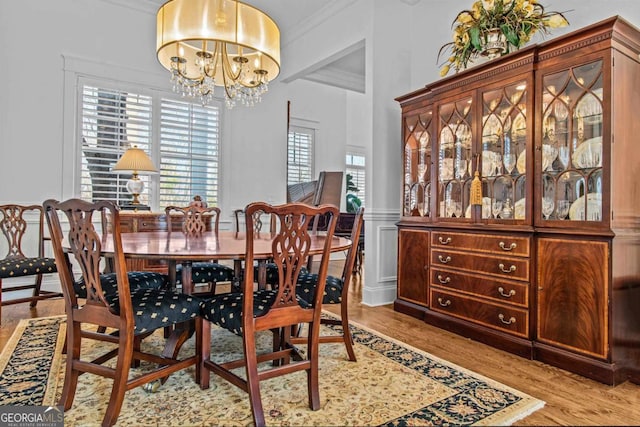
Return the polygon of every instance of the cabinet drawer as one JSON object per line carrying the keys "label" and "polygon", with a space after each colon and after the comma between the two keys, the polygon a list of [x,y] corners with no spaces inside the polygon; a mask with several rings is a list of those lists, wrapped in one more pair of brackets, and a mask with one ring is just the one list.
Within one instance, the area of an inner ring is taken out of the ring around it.
{"label": "cabinet drawer", "polygon": [[486,273],[504,279],[512,279],[529,281],[529,259],[523,258],[493,256],[482,254],[444,250],[432,250],[431,259],[431,264],[434,268],[443,267],[458,269],[474,272]]}
{"label": "cabinet drawer", "polygon": [[159,216],[144,218],[138,218],[138,231],[167,231],[167,223],[164,215],[157,215]]}
{"label": "cabinet drawer", "polygon": [[510,256],[517,256],[530,257],[530,243],[531,239],[529,237],[486,234],[460,233],[439,231],[432,233],[432,247],[442,247],[457,249],[470,249],[479,252],[485,252],[501,254],[506,254]]}
{"label": "cabinet drawer", "polygon": [[162,260],[144,259],[126,259],[127,269],[130,271],[152,271],[167,274],[168,270],[168,267],[166,262]]}
{"label": "cabinet drawer", "polygon": [[529,323],[528,311],[512,307],[506,306],[476,299],[471,297],[453,294],[436,288],[431,288],[431,309],[438,312],[444,313],[494,329],[507,332],[524,337],[528,337]]}
{"label": "cabinet drawer", "polygon": [[439,269],[432,269],[431,282],[433,285],[459,291],[475,296],[486,298],[490,298],[498,302],[518,305],[528,309],[529,301],[528,294],[529,288],[528,284],[509,281],[503,281],[487,277]]}

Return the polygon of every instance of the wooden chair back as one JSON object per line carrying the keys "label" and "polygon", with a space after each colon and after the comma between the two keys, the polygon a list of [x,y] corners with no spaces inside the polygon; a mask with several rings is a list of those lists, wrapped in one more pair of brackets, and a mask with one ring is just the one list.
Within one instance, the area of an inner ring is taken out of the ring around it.
{"label": "wooden chair back", "polygon": [[[256,211],[253,215],[254,232],[259,233],[265,231],[270,233],[275,232],[276,228],[276,216],[272,214],[269,215],[269,225],[268,229],[264,229],[264,224],[263,217],[265,213],[260,211]],[[245,209],[234,209],[235,227],[235,231],[238,232],[243,231],[242,225],[242,221],[245,217]],[[246,218],[244,221],[246,225]]]}
{"label": "wooden chair back", "polygon": [[[48,199],[44,204],[45,212],[50,231],[54,253],[59,272],[67,313],[72,315],[73,322],[84,322],[101,326],[129,329],[128,322],[133,320],[130,291],[125,261],[122,249],[118,208],[111,202],[104,201],[92,203],[77,199],[71,199],[63,202]],[[101,253],[106,238],[113,239],[113,246],[116,251],[112,259],[113,271],[116,275],[118,290],[122,304],[119,315],[112,311],[101,283],[101,265],[104,259]],[[74,258],[87,289],[86,302],[87,309],[76,310],[79,306],[74,287],[74,276],[71,269],[70,255]],[[102,234],[95,229],[94,216],[100,216],[100,223],[105,215],[111,218],[111,233]],[[59,216],[64,214],[69,230],[65,237]]]}
{"label": "wooden chair back", "polygon": [[8,204],[6,205],[0,205],[0,227],[8,245],[8,252],[3,259],[16,259],[29,258],[25,255],[22,243],[27,231],[27,221],[26,217],[33,214],[37,215],[38,219],[37,233],[32,236],[37,238],[37,253],[32,253],[30,257],[44,257],[44,212],[42,206],[38,205],[26,205]]}
{"label": "wooden chair back", "polygon": [[[62,293],[41,290],[43,274],[56,273],[56,266],[53,258],[46,257],[44,242],[51,239],[44,236],[44,211],[42,205],[31,205],[6,204],[0,206],[0,225],[7,247],[7,252],[4,258],[0,259],[0,292],[9,292],[33,289],[33,296],[16,298],[9,300],[3,300],[1,305],[6,305],[26,302],[30,302],[31,307],[35,307],[38,300],[56,297],[60,297]],[[9,287],[3,287],[2,280],[13,277],[35,276],[35,282],[28,284],[21,284]],[[31,216],[36,220],[37,225],[33,225]],[[35,242],[35,249],[29,244]]]}
{"label": "wooden chair back", "polygon": [[190,237],[196,237],[200,236],[209,228],[217,234],[219,230],[219,223],[221,211],[218,207],[202,207],[190,206],[186,207],[174,206],[167,206],[165,209],[166,219],[169,233],[174,230],[174,225],[172,215],[181,214],[183,218],[182,225],[182,230],[184,234]]}
{"label": "wooden chair back", "polygon": [[353,274],[356,258],[358,254],[361,235],[363,224],[364,207],[360,207],[356,213],[353,224],[352,230],[350,236],[352,243],[348,250],[345,261],[344,267],[342,272],[343,288],[343,294],[347,292]]}
{"label": "wooden chair back", "polygon": [[[315,215],[328,213],[329,219],[323,251],[320,255],[319,277],[326,278],[330,254],[331,242],[339,212],[336,207],[328,205],[317,207],[296,203],[274,206],[259,202],[248,205],[246,209],[246,240],[247,244],[245,256],[246,265],[253,265],[254,258],[253,247],[255,233],[254,213],[260,211],[275,216],[278,229],[274,236],[272,245],[271,262],[277,266],[279,282],[276,287],[277,295],[269,311],[265,316],[255,319],[251,316],[245,316],[243,325],[253,331],[270,329],[296,323],[319,321],[320,311],[303,309],[296,300],[296,287],[297,279],[309,256],[310,235],[311,231],[310,226]],[[253,298],[254,270],[246,269],[243,283],[244,303],[244,312],[253,312]],[[317,308],[322,306],[323,286],[316,294],[313,306]]]}

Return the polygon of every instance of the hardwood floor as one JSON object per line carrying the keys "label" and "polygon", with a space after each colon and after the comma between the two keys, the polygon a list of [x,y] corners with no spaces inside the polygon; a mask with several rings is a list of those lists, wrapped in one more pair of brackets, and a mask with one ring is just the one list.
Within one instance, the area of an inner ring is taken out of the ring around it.
{"label": "hardwood floor", "polygon": [[[615,387],[605,385],[539,362],[527,360],[428,325],[414,318],[395,312],[391,306],[369,307],[360,303],[362,286],[360,278],[357,274],[352,282],[349,306],[350,319],[361,324],[456,364],[519,390],[546,402],[545,406],[531,415],[515,423],[515,425],[640,425],[640,386],[627,382]],[[0,328],[0,347],[4,348],[20,318],[49,316],[63,314],[64,307],[62,299],[40,301],[35,309],[30,309],[27,303],[2,307],[2,324]],[[328,310],[339,314],[338,306],[325,306]],[[338,274],[342,266],[333,265],[332,274]]]}

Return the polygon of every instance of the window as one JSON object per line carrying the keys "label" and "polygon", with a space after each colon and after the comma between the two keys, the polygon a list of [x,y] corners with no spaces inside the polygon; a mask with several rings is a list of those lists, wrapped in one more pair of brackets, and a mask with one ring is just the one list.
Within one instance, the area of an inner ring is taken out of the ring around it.
{"label": "window", "polygon": [[[187,205],[195,194],[199,195],[211,205],[216,205],[218,201],[218,184],[221,110],[219,102],[207,106],[171,99],[163,92],[140,89],[140,93],[85,84],[82,88],[81,117],[82,127],[81,198],[88,200],[111,200],[119,204],[127,203],[132,199],[125,186],[130,175],[114,173],[111,169],[127,148],[133,145],[146,151],[159,169],[160,174],[153,177],[141,174],[140,178],[145,184],[145,188],[140,197],[141,203],[161,208],[170,204]],[[152,189],[149,183],[152,178],[155,184]]]}
{"label": "window", "polygon": [[361,205],[365,206],[365,159],[364,155],[356,153],[350,153],[348,152],[346,156],[346,174],[351,174],[353,185],[358,188],[358,192],[352,191],[351,193],[355,194],[361,201]]}
{"label": "window", "polygon": [[313,157],[315,134],[315,130],[311,128],[296,126],[291,126],[288,135],[288,144],[287,151],[288,155],[287,164],[287,184],[289,185],[313,180]]}
{"label": "window", "polygon": [[159,204],[163,207],[171,204],[186,206],[194,195],[199,195],[211,206],[216,206],[218,201],[218,171],[220,124],[219,109],[178,101],[163,99],[161,113],[160,154],[160,165]]}
{"label": "window", "polygon": [[[111,200],[119,204],[125,201],[130,201],[131,197],[124,186],[131,175],[116,174],[111,169],[127,148],[133,144],[149,153],[151,137],[151,97],[114,90],[83,85],[82,102],[82,145],[81,198],[90,201]],[[148,185],[145,185],[145,193],[141,195],[141,203],[148,203]],[[148,184],[148,176],[140,176],[141,180]]]}

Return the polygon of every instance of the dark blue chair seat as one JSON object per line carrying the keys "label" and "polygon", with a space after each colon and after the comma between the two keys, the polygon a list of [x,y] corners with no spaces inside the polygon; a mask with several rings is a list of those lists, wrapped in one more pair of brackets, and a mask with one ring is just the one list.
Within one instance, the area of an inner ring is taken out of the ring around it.
{"label": "dark blue chair seat", "polygon": [[[201,302],[201,314],[204,319],[216,324],[238,335],[242,336],[242,317],[241,310],[237,308],[242,306],[242,293],[226,293]],[[254,303],[253,318],[257,317],[264,316],[269,310],[277,294],[277,290],[259,290],[254,293]],[[309,308],[310,304],[298,296],[296,298],[300,306],[304,308]]]}
{"label": "dark blue chair seat", "polygon": [[[323,304],[340,304],[342,301],[343,279],[332,276],[327,276],[326,281],[325,289],[323,297]],[[308,273],[304,274],[300,274],[298,278],[296,291],[297,291],[298,296],[308,302],[311,302],[313,298],[313,293],[316,286],[317,285],[318,275],[314,273]]]}
{"label": "dark blue chair seat", "polygon": [[54,258],[12,258],[0,260],[0,279],[15,277],[27,276],[39,274],[53,273],[57,272],[57,270]]}
{"label": "dark blue chair seat", "polygon": [[[233,281],[234,277],[234,272],[233,268],[221,264],[209,262],[197,262],[192,264],[192,281],[194,284],[199,283],[215,283],[220,282]],[[181,285],[182,266],[178,265],[176,268],[176,283]]]}
{"label": "dark blue chair seat", "polygon": [[[154,289],[158,290],[166,288],[168,284],[168,276],[160,273],[137,271],[127,273],[131,291],[142,289]],[[117,294],[117,282],[115,273],[109,273],[100,275],[100,279],[103,290],[106,294]],[[87,292],[86,285],[82,277],[74,283],[74,289],[78,298],[87,298]]]}
{"label": "dark blue chair seat", "polygon": [[[139,289],[131,291],[131,298],[135,323],[134,334],[138,335],[143,333],[194,319],[198,316],[201,300],[197,297],[167,290],[149,289]],[[120,313],[118,293],[116,292],[105,295],[109,305],[116,314]]]}

